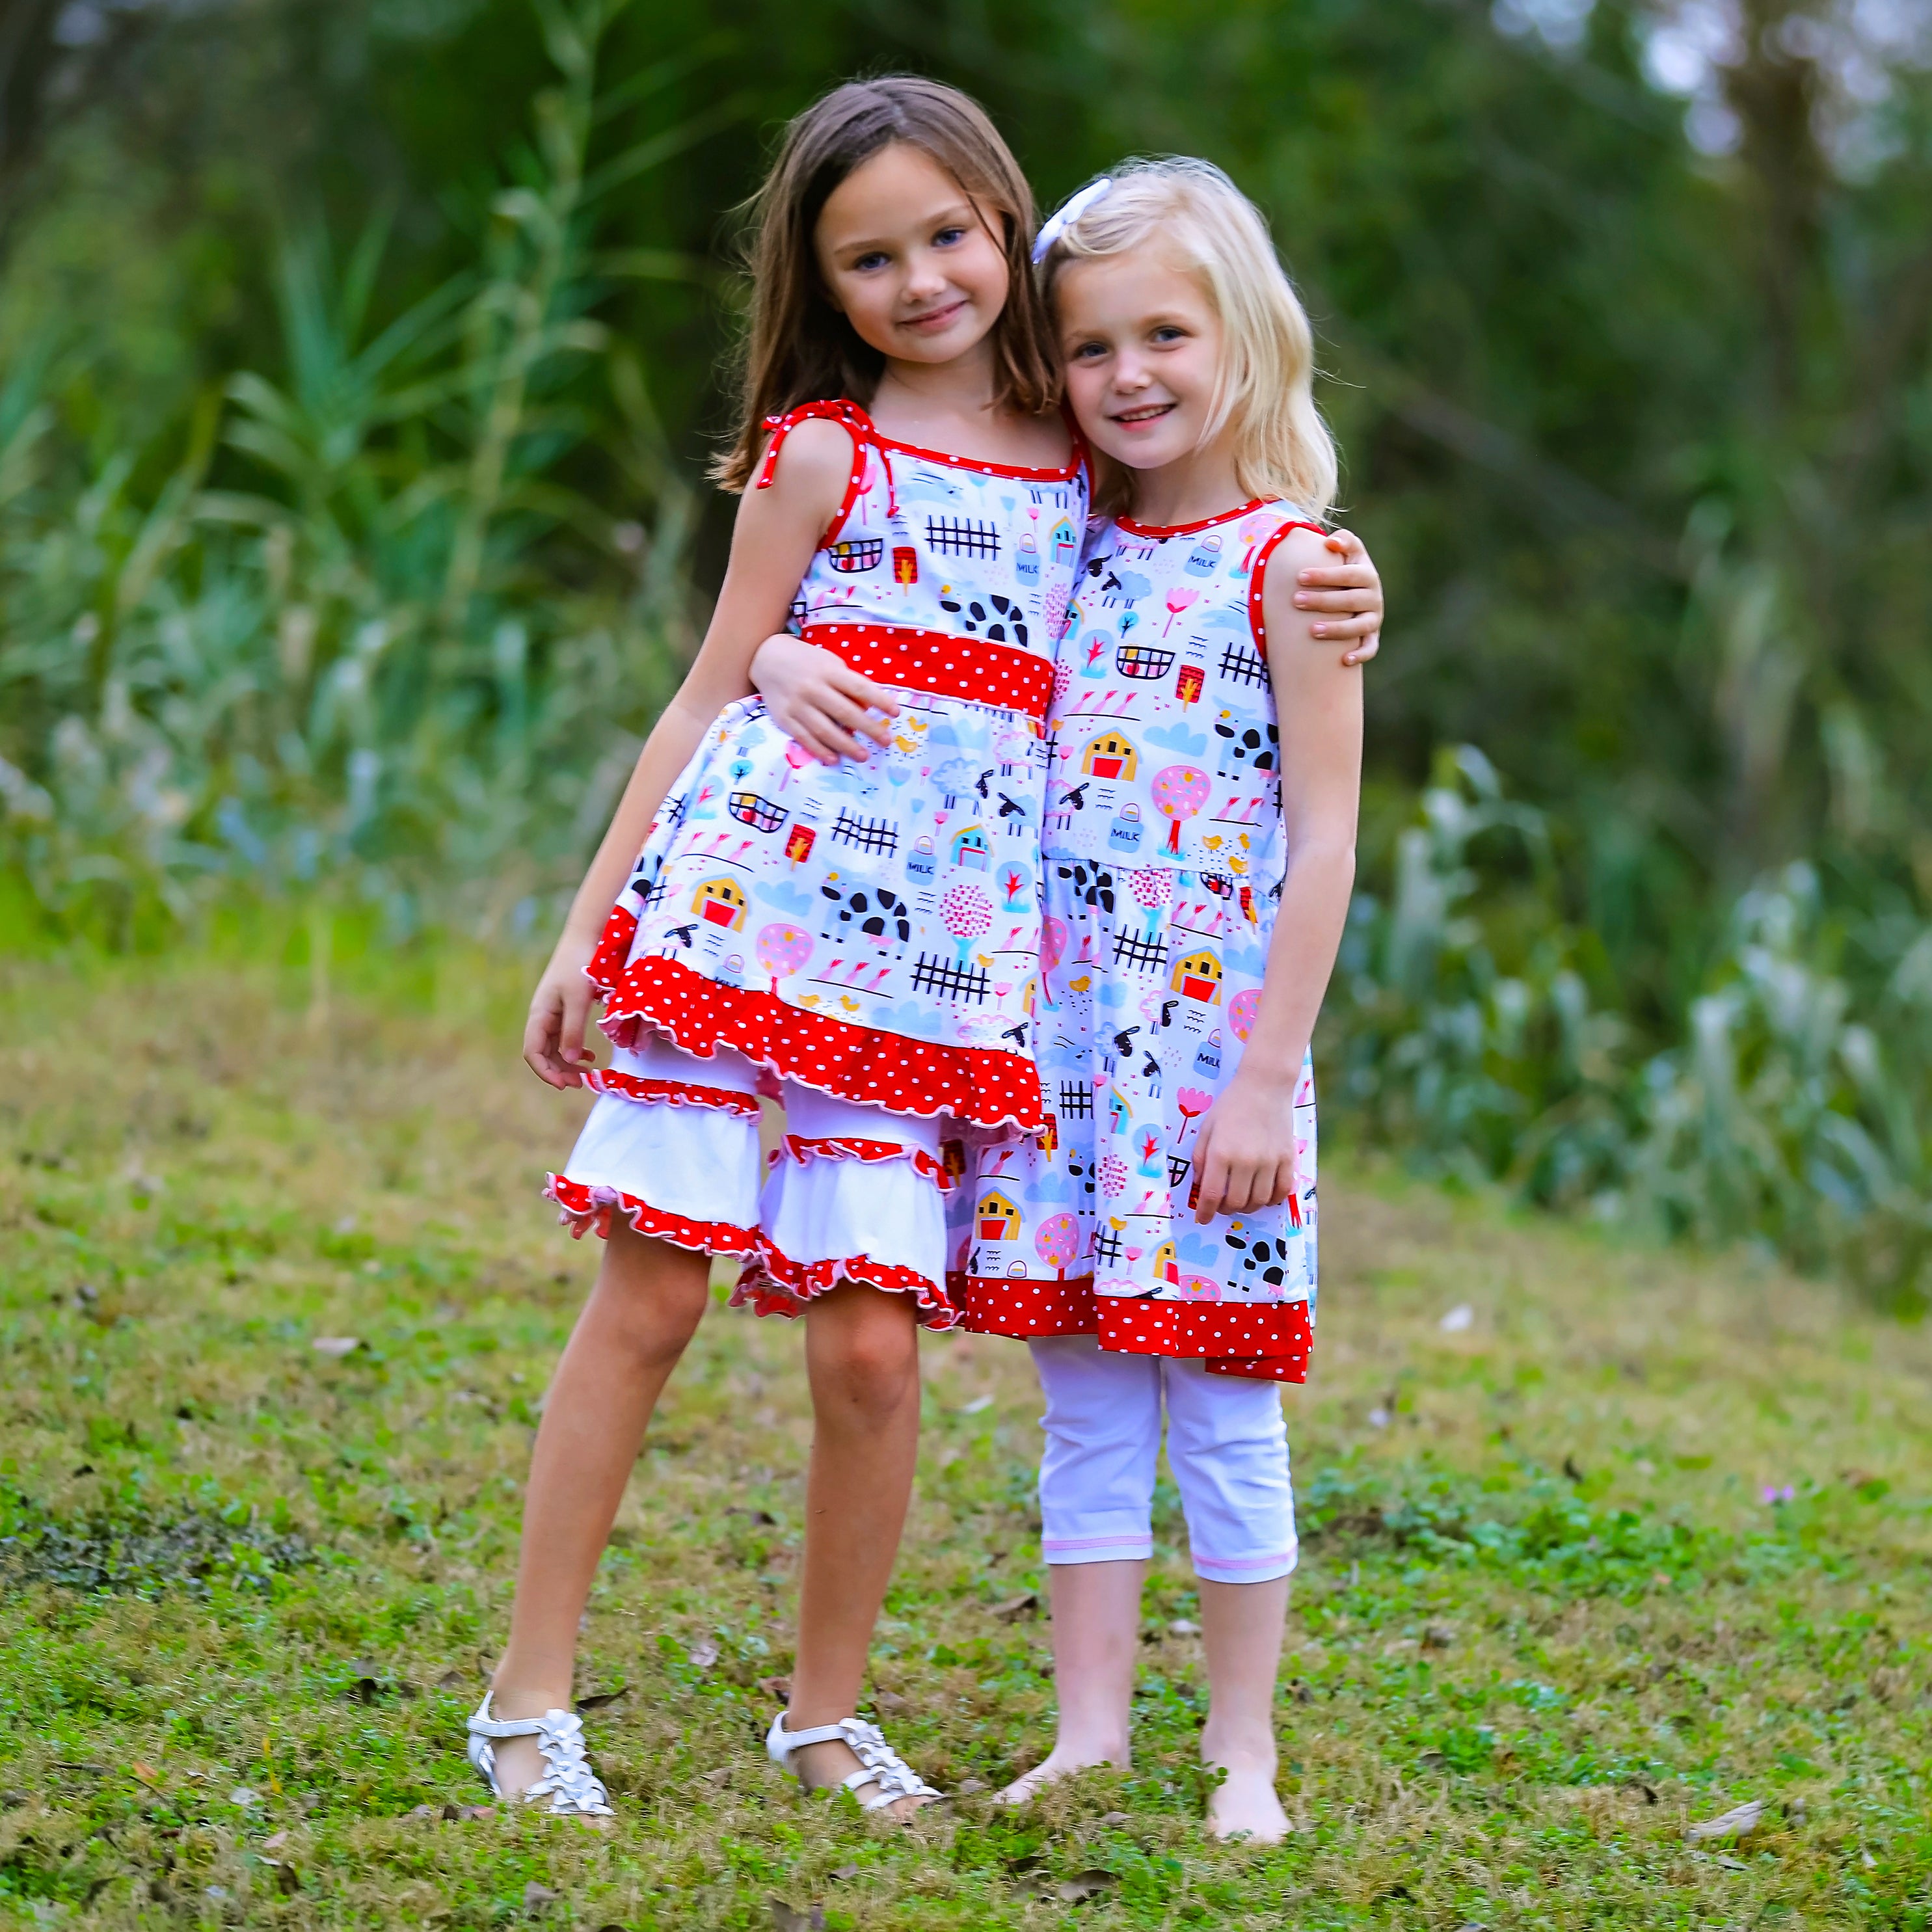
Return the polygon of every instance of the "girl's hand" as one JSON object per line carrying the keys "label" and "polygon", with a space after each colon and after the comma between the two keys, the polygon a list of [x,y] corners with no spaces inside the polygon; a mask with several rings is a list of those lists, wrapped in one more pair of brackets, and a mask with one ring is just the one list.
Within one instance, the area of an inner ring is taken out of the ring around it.
{"label": "girl's hand", "polygon": [[1218,1215],[1247,1213],[1282,1203],[1295,1189],[1296,1171],[1293,1096],[1296,1082],[1246,1077],[1239,1071],[1202,1118],[1194,1153],[1196,1220],[1204,1226]]}
{"label": "girl's hand", "polygon": [[586,1045],[586,1024],[597,993],[584,973],[596,948],[597,939],[578,940],[566,932],[532,994],[524,1040],[524,1058],[538,1077],[552,1086],[565,1090],[582,1084],[583,1072],[596,1066],[595,1055]]}
{"label": "girl's hand", "polygon": [[848,667],[836,653],[782,632],[766,638],[751,662],[750,676],[778,727],[821,762],[835,766],[844,758],[863,763],[871,753],[856,734],[862,732],[881,748],[890,740],[890,721],[900,708],[885,689]]}
{"label": "girl's hand", "polygon": [[1302,568],[1298,574],[1294,603],[1298,610],[1337,614],[1311,622],[1310,632],[1316,638],[1358,638],[1363,641],[1345,652],[1341,662],[1348,666],[1366,662],[1378,655],[1384,605],[1380,578],[1361,540],[1348,531],[1337,530],[1324,538],[1325,546],[1342,561],[1333,566]]}

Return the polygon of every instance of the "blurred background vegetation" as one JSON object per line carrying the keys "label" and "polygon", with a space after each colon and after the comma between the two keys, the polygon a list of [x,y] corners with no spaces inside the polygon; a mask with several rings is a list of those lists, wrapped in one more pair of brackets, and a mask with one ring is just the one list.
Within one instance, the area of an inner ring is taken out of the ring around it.
{"label": "blurred background vegetation", "polygon": [[1220,160],[1267,208],[1322,333],[1326,406],[1346,448],[1346,512],[1382,564],[1393,620],[1375,671],[1364,886],[1322,1039],[1334,1124],[1449,1174],[1661,1232],[1763,1242],[1915,1308],[1932,1282],[1932,4],[1905,0],[10,0],[0,25],[0,915],[19,943],[167,946],[225,905],[353,908],[389,942],[436,930],[539,944],[702,623],[730,523],[700,468],[725,416],[720,358],[739,306],[732,220],[783,118],[839,76],[909,67],[963,84],[994,112],[1048,203],[1126,152],[1186,151]]}

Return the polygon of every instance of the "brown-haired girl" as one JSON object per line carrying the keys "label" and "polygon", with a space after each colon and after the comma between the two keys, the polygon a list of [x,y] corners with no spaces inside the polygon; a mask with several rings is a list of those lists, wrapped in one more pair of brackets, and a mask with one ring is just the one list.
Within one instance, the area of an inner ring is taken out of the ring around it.
{"label": "brown-haired girl", "polygon": [[[1060,418],[1028,255],[1034,214],[1026,181],[982,110],[954,89],[902,76],[842,86],[797,117],[756,204],[755,291],[742,421],[720,479],[742,493],[726,578],[698,657],[650,736],[532,1001],[524,1057],[545,1081],[600,1096],[551,1192],[572,1227],[606,1238],[598,1277],[553,1382],[534,1451],[510,1642],[471,1730],[471,1756],[494,1788],[580,1815],[609,1813],[571,1709],[574,1640],[591,1581],[655,1401],[704,1312],[711,1257],[740,1258],[737,1302],[803,1316],[814,1413],[794,1688],[767,1742],[812,1786],[843,1784],[866,1808],[904,1814],[936,1796],[855,1713],[868,1649],[910,1499],[920,1399],[916,1327],[957,1321],[945,1284],[941,1124],[1024,1135],[1042,1120],[1028,1024],[1038,975],[1036,859],[1053,650],[1069,601],[1088,495],[1084,470]],[[754,651],[788,622],[887,695],[870,758],[824,761],[770,722],[747,674]],[[782,1098],[788,1132],[761,1189],[758,1095]],[[584,1042],[590,1003],[601,996],[614,1059],[599,1071]]]}

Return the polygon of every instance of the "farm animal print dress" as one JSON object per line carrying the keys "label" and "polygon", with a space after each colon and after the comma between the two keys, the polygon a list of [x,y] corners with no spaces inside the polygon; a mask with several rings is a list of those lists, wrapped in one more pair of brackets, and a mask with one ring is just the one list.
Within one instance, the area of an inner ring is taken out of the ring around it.
{"label": "farm animal print dress", "polygon": [[[1054,646],[1067,617],[1088,493],[1082,462],[1044,470],[977,463],[885,439],[856,404],[811,403],[778,419],[755,487],[767,487],[787,434],[808,417],[838,422],[852,436],[852,466],[842,504],[801,584],[790,627],[893,691],[902,706],[890,746],[828,768],[776,729],[756,698],[728,706],[668,795],[589,968],[616,1053],[577,1150],[549,1190],[578,1232],[622,1211],[640,1232],[745,1261],[736,1298],[766,1312],[790,1312],[841,1278],[916,1292],[928,1322],[950,1326],[940,1133],[950,1122],[996,1137],[1037,1131],[1045,1119],[1031,1041],[1040,972],[1038,857]],[[789,1129],[760,1198],[755,1090],[785,1100]]]}
{"label": "farm animal print dress", "polygon": [[1316,1281],[1316,1123],[1311,1066],[1304,1062],[1294,1097],[1298,1191],[1283,1205],[1198,1225],[1189,1208],[1198,1124],[1237,1067],[1252,1024],[1286,868],[1275,705],[1265,658],[1262,596],[1268,556],[1290,528],[1318,526],[1280,502],[1257,503],[1206,523],[1160,529],[1123,519],[1096,527],[1057,670],[1042,856],[1046,912],[1036,1048],[1049,1115],[1039,1142],[981,1148],[952,1215],[956,1286],[968,1329],[1012,1335],[1095,1334],[1105,1350],[1207,1359],[1210,1372],[1301,1382],[1311,1352]]}

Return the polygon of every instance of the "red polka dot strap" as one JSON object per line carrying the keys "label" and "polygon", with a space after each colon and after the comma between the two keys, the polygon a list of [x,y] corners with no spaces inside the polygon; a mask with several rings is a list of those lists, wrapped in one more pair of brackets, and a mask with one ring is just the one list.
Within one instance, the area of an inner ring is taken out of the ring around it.
{"label": "red polka dot strap", "polygon": [[1043,721],[1052,696],[1053,666],[1050,658],[1006,645],[911,627],[832,622],[808,624],[802,632],[806,640],[834,652],[853,669],[880,683],[1021,712]]}
{"label": "red polka dot strap", "polygon": [[778,455],[788,435],[800,423],[809,420],[832,420],[846,429],[853,438],[852,464],[844,494],[838,511],[821,540],[821,547],[830,544],[849,514],[866,482],[868,445],[877,451],[886,487],[888,516],[896,514],[897,506],[890,460],[884,442],[867,412],[854,402],[840,398],[808,401],[782,414],[766,417],[764,426],[772,432],[772,439],[756,472],[754,488],[761,490],[772,487]]}

